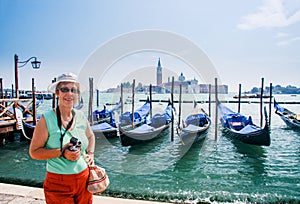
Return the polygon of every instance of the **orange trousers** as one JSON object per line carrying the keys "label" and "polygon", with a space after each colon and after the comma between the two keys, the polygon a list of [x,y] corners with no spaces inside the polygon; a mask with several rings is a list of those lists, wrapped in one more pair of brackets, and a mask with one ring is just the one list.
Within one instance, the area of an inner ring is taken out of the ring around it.
{"label": "orange trousers", "polygon": [[78,174],[67,175],[51,173],[52,172],[47,172],[45,181],[44,182],[44,191],[46,202],[48,204],[93,204],[93,195],[87,191],[87,185],[86,185],[89,175],[89,168]]}

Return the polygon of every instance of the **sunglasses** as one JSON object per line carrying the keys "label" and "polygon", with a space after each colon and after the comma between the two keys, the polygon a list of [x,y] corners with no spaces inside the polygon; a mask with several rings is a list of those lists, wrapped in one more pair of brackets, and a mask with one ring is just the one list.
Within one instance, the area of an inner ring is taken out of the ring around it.
{"label": "sunglasses", "polygon": [[77,94],[79,91],[77,88],[73,87],[70,89],[67,87],[63,87],[59,88],[60,91],[64,93],[66,93],[70,91],[71,91],[71,93]]}

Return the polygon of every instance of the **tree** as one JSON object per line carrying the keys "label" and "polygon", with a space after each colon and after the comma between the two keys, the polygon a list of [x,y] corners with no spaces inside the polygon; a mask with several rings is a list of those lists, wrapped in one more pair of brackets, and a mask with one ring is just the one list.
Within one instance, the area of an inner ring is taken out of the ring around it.
{"label": "tree", "polygon": [[297,87],[290,85],[286,86],[287,89],[296,89]]}
{"label": "tree", "polygon": [[251,93],[257,93],[261,90],[259,88],[255,87],[253,87],[251,91]]}

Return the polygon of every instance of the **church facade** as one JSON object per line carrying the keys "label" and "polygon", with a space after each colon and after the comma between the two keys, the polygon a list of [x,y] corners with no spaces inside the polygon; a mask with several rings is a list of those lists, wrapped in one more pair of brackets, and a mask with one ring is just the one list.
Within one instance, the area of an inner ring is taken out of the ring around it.
{"label": "church facade", "polygon": [[[180,91],[180,84],[182,87],[182,93],[185,94],[191,94],[208,93],[209,91],[209,85],[207,84],[198,84],[198,80],[195,78],[191,80],[186,80],[186,79],[182,72],[177,79],[178,80],[174,79],[174,93],[179,93]],[[170,93],[172,88],[172,81],[169,76],[168,78],[168,82],[163,83],[162,78],[162,68],[160,59],[159,57],[157,68],[157,74],[156,72],[157,80],[156,79],[157,83],[153,88],[156,93]],[[226,85],[218,85],[218,91],[219,93],[228,94],[228,86]],[[211,86],[211,92],[212,91],[216,89],[212,89],[215,86]]]}

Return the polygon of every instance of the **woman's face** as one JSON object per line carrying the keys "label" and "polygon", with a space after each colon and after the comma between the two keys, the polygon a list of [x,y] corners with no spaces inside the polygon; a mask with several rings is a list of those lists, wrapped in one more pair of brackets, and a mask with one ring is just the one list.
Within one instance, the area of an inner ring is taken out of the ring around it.
{"label": "woman's face", "polygon": [[56,91],[56,93],[59,99],[59,105],[61,106],[70,107],[72,108],[75,104],[77,101],[79,92],[79,88],[76,83],[72,82],[62,82],[58,84]]}

